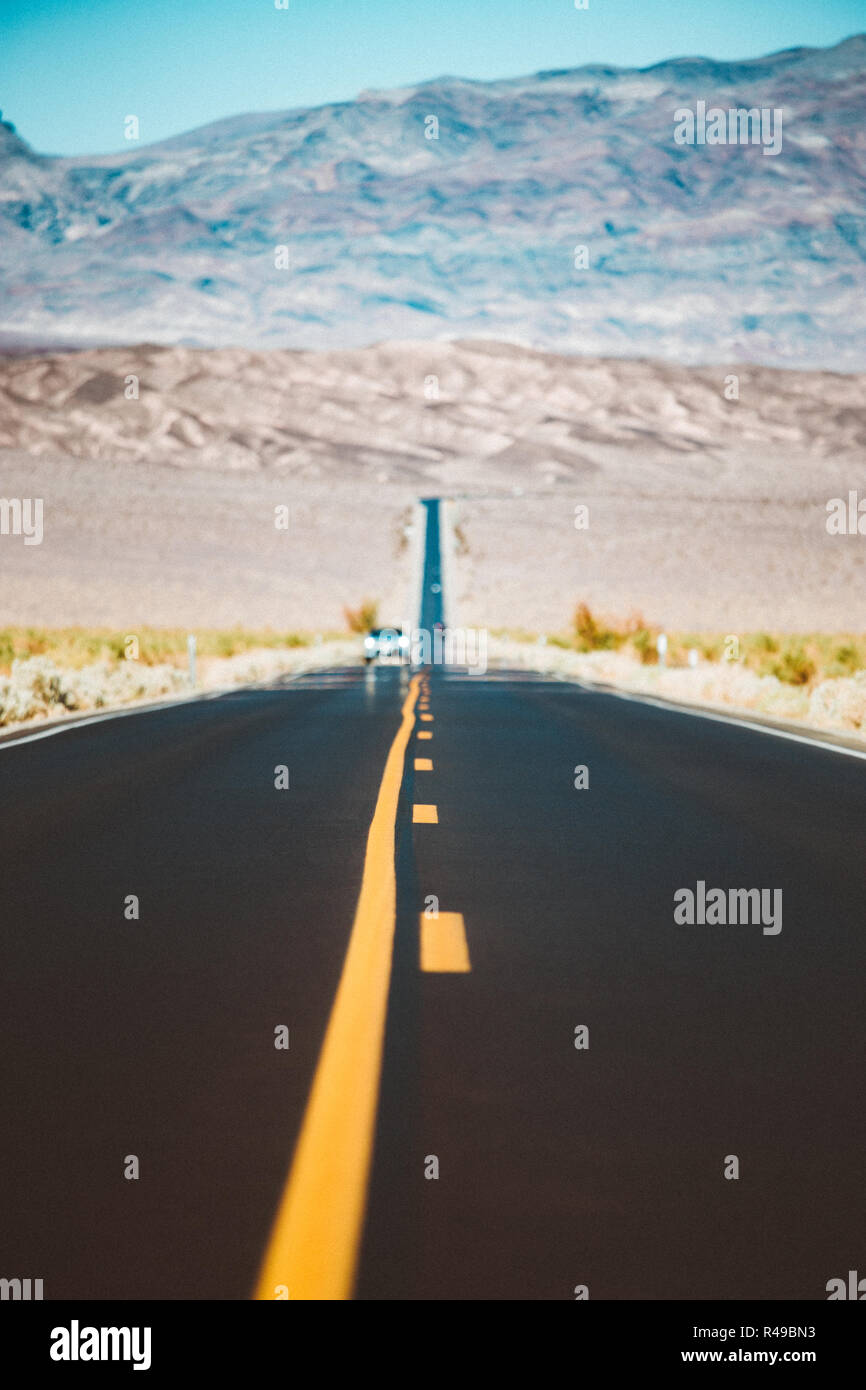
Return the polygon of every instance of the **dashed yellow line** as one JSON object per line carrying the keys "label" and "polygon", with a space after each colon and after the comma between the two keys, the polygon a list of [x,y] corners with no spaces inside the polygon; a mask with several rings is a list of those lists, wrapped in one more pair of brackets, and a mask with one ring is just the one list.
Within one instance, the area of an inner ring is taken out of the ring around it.
{"label": "dashed yellow line", "polygon": [[429,713],[420,713],[420,719],[425,722],[434,722],[434,716]]}
{"label": "dashed yellow line", "polygon": [[417,771],[433,771],[433,763],[432,759],[426,758],[415,758],[414,763],[414,769]]}
{"label": "dashed yellow line", "polygon": [[471,969],[463,915],[455,912],[440,912],[436,918],[429,918],[424,914],[420,914],[420,963],[422,971],[440,973],[468,973]]}
{"label": "dashed yellow line", "polygon": [[431,731],[418,731],[417,736],[418,740],[430,740],[434,737]]}
{"label": "dashed yellow line", "polygon": [[352,1296],[372,1155],[396,917],[395,827],[405,754],[414,725],[419,679],[415,676],[403,705],[401,724],[388,755],[367,840],[363,877],[347,952],[290,1172],[267,1248],[255,1293],[257,1299],[343,1300]]}
{"label": "dashed yellow line", "polygon": [[413,804],[413,823],[438,824],[438,810],[436,805],[432,804]]}

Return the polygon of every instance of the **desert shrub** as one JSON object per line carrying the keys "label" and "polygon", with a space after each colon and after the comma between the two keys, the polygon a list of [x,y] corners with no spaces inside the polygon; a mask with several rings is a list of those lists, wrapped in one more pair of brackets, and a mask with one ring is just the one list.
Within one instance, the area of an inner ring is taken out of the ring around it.
{"label": "desert shrub", "polygon": [[594,616],[586,602],[578,603],[573,620],[573,627],[575,635],[575,644],[580,651],[611,650],[619,649],[625,639],[625,634],[601,624]]}
{"label": "desert shrub", "polygon": [[833,651],[831,661],[827,673],[831,677],[850,676],[861,667],[861,659],[860,654],[856,646],[850,643],[843,643]]}
{"label": "desert shrub", "polygon": [[215,655],[226,658],[234,656],[238,649],[238,633],[226,632],[218,634],[215,644]]}
{"label": "desert shrub", "polygon": [[[786,688],[778,693],[781,701],[799,700],[824,680],[850,680],[866,674],[866,636],[849,632],[824,632],[778,633],[759,630],[739,632],[736,660],[728,660],[729,634],[714,632],[668,631],[667,665],[671,668],[686,667],[691,650],[697,650],[705,662],[731,669],[735,667],[759,677],[772,677]],[[575,608],[570,639],[548,637],[550,646],[564,645],[583,653],[627,647],[643,665],[658,664],[656,642],[660,629],[635,612],[626,619],[601,620],[584,601]]]}
{"label": "desert shrub", "polygon": [[817,684],[811,693],[809,709],[810,716],[819,722],[831,727],[866,730],[866,671],[861,671],[853,676],[825,680]]}
{"label": "desert shrub", "polygon": [[573,625],[576,637],[579,642],[589,649],[594,648],[598,630],[597,625],[589,607],[586,603],[582,602],[577,605],[573,621]]}
{"label": "desert shrub", "polygon": [[[141,626],[121,631],[99,628],[33,628],[11,627],[0,630],[0,673],[10,673],[13,661],[46,655],[63,670],[74,670],[96,663],[130,665],[126,658],[127,638],[134,635],[139,641],[139,657],[133,664],[142,667],[167,665],[186,667],[188,629],[154,629]],[[309,645],[310,638],[305,634],[250,630],[239,627],[231,630],[203,629],[196,631],[198,656],[228,658],[254,649],[300,647]]]}
{"label": "desert shrub", "polygon": [[633,633],[630,640],[642,664],[649,665],[658,663],[658,655],[655,636],[650,629],[644,627]]}
{"label": "desert shrub", "polygon": [[367,633],[377,626],[379,602],[365,598],[355,610],[344,605],[343,612],[349,631],[359,634]]}
{"label": "desert shrub", "polygon": [[816,672],[816,665],[800,643],[788,643],[781,653],[780,660],[775,663],[772,672],[778,680],[784,683],[794,685],[806,685],[811,681]]}
{"label": "desert shrub", "polygon": [[41,629],[27,628],[23,635],[22,647],[24,655],[29,656],[44,655],[49,645],[48,635]]}

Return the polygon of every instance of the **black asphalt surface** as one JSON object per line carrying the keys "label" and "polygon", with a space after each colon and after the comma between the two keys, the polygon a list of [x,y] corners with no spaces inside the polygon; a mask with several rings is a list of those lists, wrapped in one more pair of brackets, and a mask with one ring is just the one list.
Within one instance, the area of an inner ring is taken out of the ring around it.
{"label": "black asphalt surface", "polygon": [[425,509],[425,541],[419,627],[428,632],[432,632],[435,626],[443,622],[444,614],[440,535],[440,502],[438,498],[421,499],[421,504]]}
{"label": "black asphalt surface", "polygon": [[[866,1130],[862,1100],[866,763],[839,753],[522,673],[430,673],[433,740],[410,742],[396,828],[398,919],[372,1180],[357,1290],[360,1299],[572,1299],[579,1284],[595,1299],[826,1299],[826,1281],[866,1267],[863,1188]],[[409,674],[392,666],[331,672],[66,730],[40,741],[0,746],[2,990],[0,1277],[43,1278],[46,1298],[224,1299],[249,1297],[286,1177],[353,921],[369,825]],[[710,887],[782,889],[782,932],[770,937],[757,925],[676,925],[673,894],[701,879]],[[429,896],[464,916],[472,966],[469,974],[423,974],[419,968],[419,916]],[[441,619],[437,505],[429,504],[422,621]],[[436,803],[440,823],[412,825],[412,802]],[[127,895],[139,896],[139,921],[124,918]],[[289,1051],[273,1047],[278,1026],[290,1028]],[[138,1156],[140,1179],[124,1178],[127,1155]],[[414,755],[432,756],[434,771],[414,772]],[[589,788],[574,788],[577,764],[589,768]],[[289,767],[289,789],[274,788],[277,766]],[[577,1026],[589,1027],[589,1049],[574,1048]],[[739,1158],[740,1178],[724,1178],[729,1155]]]}
{"label": "black asphalt surface", "polygon": [[[227,1298],[250,1294],[287,1168],[342,964],[360,881],[366,837],[397,716],[400,672],[395,667],[368,677],[359,669],[94,724],[0,751],[2,978],[2,1176],[0,1180],[1,1274],[44,1279],[46,1298]],[[124,1158],[132,1153],[140,1159],[140,1180],[124,1179]],[[124,919],[128,894],[140,896],[140,920]],[[289,1026],[290,1050],[276,1051],[274,1029]],[[274,768],[289,766],[289,790],[276,790]]]}
{"label": "black asphalt surface", "polygon": [[[569,1298],[584,1283],[593,1298],[820,1298],[828,1280],[862,1264],[865,1137],[862,1098],[866,784],[862,762],[753,732],[518,674],[478,677],[432,673],[433,742],[410,745],[398,829],[399,920],[372,1191],[358,1291],[365,1298]],[[249,1294],[283,1182],[348,940],[373,804],[398,715],[405,673],[392,667],[333,674],[85,727],[0,752],[4,1024],[2,1246],[4,1276],[43,1277],[47,1297],[230,1298]],[[672,894],[701,878],[710,885],[783,888],[783,931],[772,938],[756,926],[676,926]],[[417,917],[429,893],[464,914],[473,970],[467,975],[420,974]],[[411,802],[436,801],[439,825],[411,825]],[[412,772],[412,751],[433,756],[433,773]],[[273,1048],[276,1025],[291,1028],[290,1051]],[[140,921],[124,920],[124,899],[139,894]],[[274,789],[274,766],[289,765],[290,790]],[[126,1155],[140,1157],[140,1180],[123,1179]],[[723,1179],[726,1155],[740,1157],[740,1180]],[[590,789],[573,788],[575,764],[589,766]],[[572,1046],[578,1024],[590,1028],[589,1050]],[[423,1177],[428,1154],[440,1159],[438,1182]]]}
{"label": "black asphalt surface", "polygon": [[[864,852],[866,764],[744,729],[514,673],[487,679],[433,674],[433,772],[414,775],[435,792],[439,825],[417,825],[399,857],[401,904],[376,1163],[359,1294],[371,1298],[571,1298],[582,1283],[594,1299],[823,1299],[828,1280],[863,1266],[866,1133],[863,1104]],[[709,886],[782,888],[783,924],[779,936],[764,935],[760,925],[684,926],[673,922],[674,892],[701,879]],[[470,975],[419,973],[417,916],[431,893],[445,911],[463,912],[472,964]],[[576,764],[589,766],[589,790],[574,789]],[[726,1156],[739,1157],[740,1179],[723,1178]],[[589,1050],[574,1049],[574,1029],[589,1026]],[[428,1154],[439,1157],[439,1180],[423,1177]]]}

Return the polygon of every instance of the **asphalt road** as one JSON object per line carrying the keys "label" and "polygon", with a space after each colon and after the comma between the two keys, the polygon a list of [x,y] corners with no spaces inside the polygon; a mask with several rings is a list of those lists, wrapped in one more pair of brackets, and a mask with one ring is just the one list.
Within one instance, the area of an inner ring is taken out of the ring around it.
{"label": "asphalt road", "polygon": [[[49,739],[0,750],[1,920],[3,924],[2,1180],[0,1186],[3,1275],[44,1278],[47,1297],[245,1297],[250,1291],[289,1158],[339,975],[357,893],[366,833],[391,737],[399,670],[370,676],[355,670],[75,728]],[[132,1153],[140,1159],[140,1179],[124,1180],[124,1158]],[[289,1026],[289,1050],[276,1050],[274,1029]],[[139,896],[139,921],[125,919],[125,899]],[[289,789],[275,789],[276,766],[289,767]]]}
{"label": "asphalt road", "polygon": [[420,499],[425,509],[425,540],[421,598],[419,606],[419,628],[429,632],[444,620],[443,583],[440,537],[440,504],[438,498]]}
{"label": "asphalt road", "polygon": [[[824,1298],[827,1280],[863,1266],[866,1135],[863,1106],[864,850],[866,787],[863,762],[743,729],[538,679],[507,674],[495,679],[432,677],[434,771],[414,774],[416,800],[434,785],[439,823],[405,829],[399,859],[401,900],[375,1171],[358,1292],[376,1298],[569,1298],[581,1283],[593,1298]],[[703,879],[708,886],[782,888],[783,929],[773,937],[757,925],[677,925],[673,917],[675,891]],[[417,915],[429,893],[464,917],[473,970],[467,974],[422,974],[417,967]],[[589,767],[589,789],[574,789],[575,765]],[[439,1180],[424,1178],[426,1156],[439,1156]],[[723,1177],[728,1154],[739,1157],[739,1179]],[[589,1027],[589,1049],[573,1046],[577,1026]]]}
{"label": "asphalt road", "polygon": [[[827,1280],[866,1267],[863,1189],[866,1131],[862,1104],[866,767],[844,754],[516,672],[477,676],[434,668],[409,743],[396,817],[396,930],[370,1186],[356,1290],[361,1299],[571,1299],[582,1284],[592,1299],[824,1299]],[[366,837],[409,680],[403,669],[340,671],[66,730],[42,741],[0,747],[0,793],[3,1057],[0,1277],[43,1278],[46,1298],[247,1298],[254,1286],[302,1120],[346,953],[364,867]],[[677,925],[673,894],[702,880],[709,886],[782,889],[782,931],[767,936],[759,925]],[[419,969],[419,917],[430,897],[463,918],[471,969],[457,973]],[[436,805],[437,821],[413,823],[417,804]],[[273,1046],[280,1024],[291,1030],[288,1051]],[[129,894],[139,897],[139,920],[123,915]],[[575,789],[575,766],[588,767],[589,787]],[[123,1176],[129,1154],[139,1158],[138,1180]],[[289,788],[274,787],[277,766],[289,767]],[[588,1027],[588,1048],[574,1047],[577,1027]],[[734,1154],[740,1178],[723,1176]]]}

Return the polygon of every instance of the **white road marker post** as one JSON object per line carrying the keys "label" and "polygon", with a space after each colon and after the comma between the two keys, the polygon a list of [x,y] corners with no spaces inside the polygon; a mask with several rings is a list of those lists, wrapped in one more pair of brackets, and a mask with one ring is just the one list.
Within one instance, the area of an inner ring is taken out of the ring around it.
{"label": "white road marker post", "polygon": [[189,634],[187,640],[189,679],[190,688],[195,690],[196,684],[196,638],[194,634]]}

